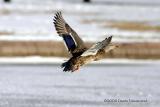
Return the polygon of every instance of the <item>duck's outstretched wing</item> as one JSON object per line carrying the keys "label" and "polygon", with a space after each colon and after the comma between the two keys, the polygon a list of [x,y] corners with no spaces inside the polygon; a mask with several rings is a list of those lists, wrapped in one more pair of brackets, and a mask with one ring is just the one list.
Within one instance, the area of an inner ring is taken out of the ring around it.
{"label": "duck's outstretched wing", "polygon": [[67,24],[62,16],[61,12],[57,12],[55,15],[54,19],[54,23],[55,27],[56,30],[59,35],[60,36],[62,37],[67,47],[69,52],[71,52],[71,53],[74,57],[74,54],[81,53],[85,51],[86,49],[86,48],[83,41],[73,29]]}
{"label": "duck's outstretched wing", "polygon": [[81,56],[85,56],[96,55],[99,50],[101,49],[105,49],[110,43],[112,39],[112,36],[109,37],[102,41],[95,44],[90,48],[84,52]]}

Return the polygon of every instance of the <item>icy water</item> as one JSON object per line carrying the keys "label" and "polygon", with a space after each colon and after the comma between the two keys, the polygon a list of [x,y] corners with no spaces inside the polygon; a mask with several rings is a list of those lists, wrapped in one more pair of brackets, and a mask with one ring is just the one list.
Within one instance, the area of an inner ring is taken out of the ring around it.
{"label": "icy water", "polygon": [[[54,65],[50,64],[50,65],[45,64],[39,65],[7,65],[0,65],[0,107],[118,107],[116,106],[125,107],[160,107],[160,64],[140,64],[142,65],[135,64],[131,65],[115,64],[95,66],[88,66],[81,69],[80,72],[72,73],[64,72],[60,69],[59,65]],[[128,101],[130,99],[136,101],[134,102]]]}

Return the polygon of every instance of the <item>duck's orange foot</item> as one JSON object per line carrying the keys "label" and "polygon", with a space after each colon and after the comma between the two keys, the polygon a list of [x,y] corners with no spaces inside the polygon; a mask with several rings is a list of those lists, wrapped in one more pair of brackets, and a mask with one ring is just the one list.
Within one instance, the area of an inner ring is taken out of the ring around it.
{"label": "duck's orange foot", "polygon": [[72,71],[73,72],[80,70],[79,69],[79,67],[75,67]]}

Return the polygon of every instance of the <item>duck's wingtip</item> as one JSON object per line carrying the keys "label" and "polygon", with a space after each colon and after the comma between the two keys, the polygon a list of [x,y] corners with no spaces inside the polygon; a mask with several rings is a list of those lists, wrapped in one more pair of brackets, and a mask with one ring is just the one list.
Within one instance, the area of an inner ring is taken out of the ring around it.
{"label": "duck's wingtip", "polygon": [[113,35],[110,35],[105,38],[107,40],[108,39],[112,39],[113,37]]}
{"label": "duck's wingtip", "polygon": [[55,14],[61,14],[63,13],[59,10],[60,11],[56,11]]}
{"label": "duck's wingtip", "polygon": [[108,39],[113,37],[113,35],[110,35],[108,38]]}

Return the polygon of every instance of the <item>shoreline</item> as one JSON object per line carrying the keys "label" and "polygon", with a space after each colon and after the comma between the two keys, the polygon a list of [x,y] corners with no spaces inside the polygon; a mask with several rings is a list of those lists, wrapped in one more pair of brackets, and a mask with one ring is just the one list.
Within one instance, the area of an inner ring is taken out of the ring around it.
{"label": "shoreline", "polygon": [[[0,57],[11,57],[24,56],[22,57],[29,56],[34,56],[51,57],[69,57],[68,53],[65,47],[63,42],[55,41],[0,41]],[[139,43],[141,42],[137,42],[133,43],[114,43],[120,46],[117,49],[113,50],[106,54],[105,58],[119,58],[138,59],[160,59],[160,43],[158,42],[145,42]],[[88,48],[89,47],[94,43],[92,42],[87,42],[86,44]]]}

